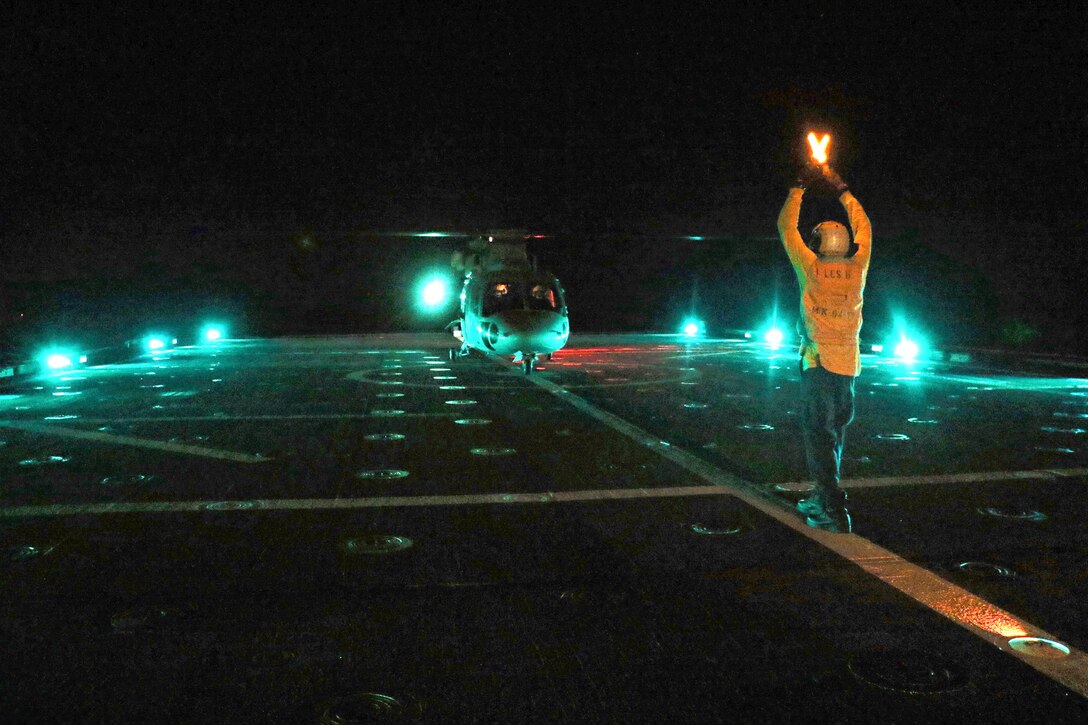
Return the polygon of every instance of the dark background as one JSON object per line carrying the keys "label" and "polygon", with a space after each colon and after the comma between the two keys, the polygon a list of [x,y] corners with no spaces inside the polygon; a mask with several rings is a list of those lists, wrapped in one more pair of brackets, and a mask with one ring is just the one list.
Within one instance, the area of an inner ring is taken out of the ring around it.
{"label": "dark background", "polygon": [[[530,247],[567,287],[574,330],[674,330],[689,310],[706,318],[710,333],[762,324],[777,303],[788,317],[796,306],[796,284],[775,235],[775,221],[810,127],[832,133],[832,159],[870,215],[876,237],[865,312],[869,338],[902,316],[940,342],[1085,353],[1085,212],[1088,188],[1086,6],[1075,2],[997,10],[905,3],[900,7],[788,3],[719,10],[716,3],[547,5],[389,2],[342,15],[315,3],[290,12],[203,5],[69,7],[24,2],[3,27],[0,246],[4,333],[9,349],[48,336],[126,337],[151,324],[196,325],[205,313],[234,318],[236,331],[251,334],[441,329],[454,311],[422,317],[410,299],[416,277],[444,265],[460,240],[392,236],[393,232],[524,227],[549,236]],[[832,198],[808,195],[800,226],[843,214]]]}

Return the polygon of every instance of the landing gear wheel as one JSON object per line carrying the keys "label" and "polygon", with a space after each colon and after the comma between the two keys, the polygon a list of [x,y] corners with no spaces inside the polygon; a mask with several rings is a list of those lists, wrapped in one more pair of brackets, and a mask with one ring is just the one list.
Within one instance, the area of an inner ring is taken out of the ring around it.
{"label": "landing gear wheel", "polygon": [[522,363],[523,371],[527,376],[532,374],[534,367],[534,360],[531,358],[525,358]]}

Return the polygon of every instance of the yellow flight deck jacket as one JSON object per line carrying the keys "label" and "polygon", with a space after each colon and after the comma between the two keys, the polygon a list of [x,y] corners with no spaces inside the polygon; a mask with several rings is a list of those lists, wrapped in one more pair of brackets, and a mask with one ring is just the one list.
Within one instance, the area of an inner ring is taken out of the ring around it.
{"label": "yellow flight deck jacket", "polygon": [[855,376],[860,373],[859,331],[862,325],[863,292],[870,260],[871,244],[871,228],[869,220],[861,205],[848,190],[838,198],[847,212],[857,252],[848,258],[821,258],[806,246],[797,228],[804,189],[797,187],[791,189],[778,218],[778,231],[799,281],[805,337],[801,345],[802,366],[804,371],[817,365],[839,375]]}

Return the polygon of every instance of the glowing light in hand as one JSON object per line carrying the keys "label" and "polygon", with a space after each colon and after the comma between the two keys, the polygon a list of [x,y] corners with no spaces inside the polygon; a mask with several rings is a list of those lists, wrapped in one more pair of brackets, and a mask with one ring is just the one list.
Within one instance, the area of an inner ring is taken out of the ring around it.
{"label": "glowing light in hand", "polygon": [[829,134],[824,134],[822,138],[818,140],[814,132],[810,132],[807,137],[812,153],[812,158],[819,164],[825,164],[828,160],[827,150],[830,140]]}

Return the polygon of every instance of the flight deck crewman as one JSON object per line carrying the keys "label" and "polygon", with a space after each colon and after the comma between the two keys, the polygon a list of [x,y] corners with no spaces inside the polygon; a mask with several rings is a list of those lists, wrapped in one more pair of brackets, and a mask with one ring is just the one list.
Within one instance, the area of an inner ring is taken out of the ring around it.
{"label": "flight deck crewman", "polygon": [[[863,292],[870,259],[871,229],[868,217],[841,177],[827,165],[819,166],[809,162],[790,191],[778,219],[778,232],[796,273],[800,289],[801,374],[802,430],[808,472],[815,482],[815,491],[796,505],[810,526],[833,532],[849,533],[853,526],[846,505],[847,495],[839,486],[841,459],[844,447],[846,429],[854,416],[855,378],[860,372],[859,334],[862,323]],[[818,182],[828,184],[834,190],[849,219],[856,251],[852,256],[850,232],[839,222],[823,221],[812,230],[807,247],[797,228],[802,198],[808,186]]]}

